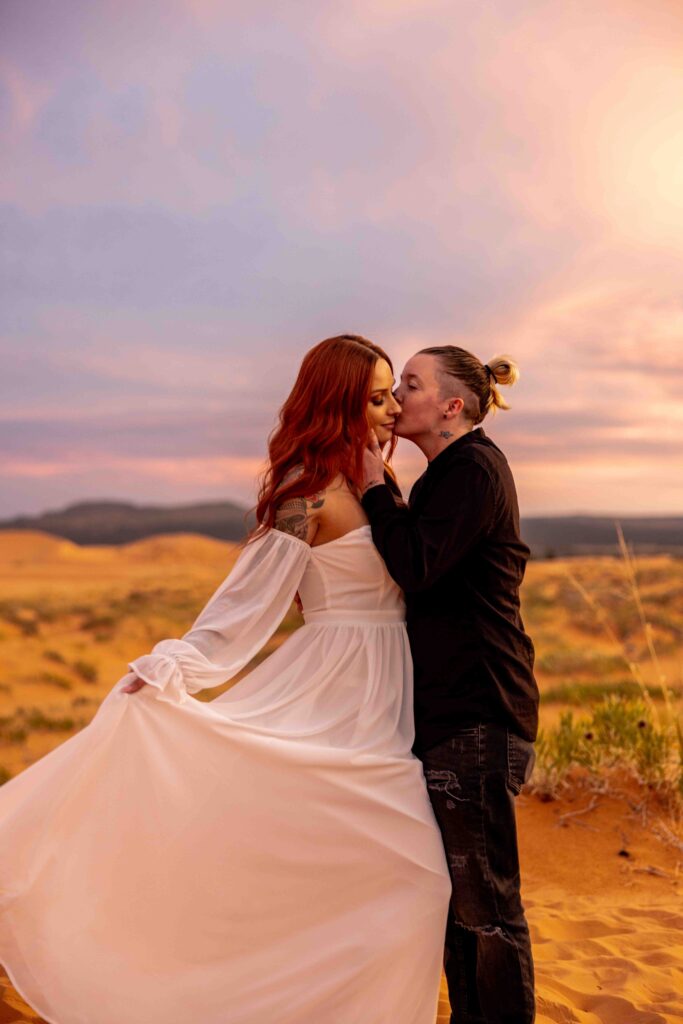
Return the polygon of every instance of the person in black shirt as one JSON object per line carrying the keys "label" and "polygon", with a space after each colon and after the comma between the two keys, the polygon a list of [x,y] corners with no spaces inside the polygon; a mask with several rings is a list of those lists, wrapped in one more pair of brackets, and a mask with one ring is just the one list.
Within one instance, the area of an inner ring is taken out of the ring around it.
{"label": "person in black shirt", "polygon": [[414,442],[428,459],[428,467],[412,488],[407,507],[396,502],[377,443],[366,452],[362,503],[371,524],[373,539],[392,577],[404,591],[415,678],[415,752],[422,760],[432,805],[443,836],[453,889],[446,939],[445,965],[454,1024],[531,1024],[535,1017],[534,974],[529,933],[521,898],[514,799],[532,773],[538,722],[538,690],[534,676],[534,648],[521,620],[519,592],[530,550],[520,537],[518,503],[513,477],[504,454],[479,425],[491,409],[508,409],[497,385],[514,383],[519,376],[515,362],[505,355],[483,364],[476,356],[454,345],[421,350],[406,363],[395,397],[402,407],[395,433]]}

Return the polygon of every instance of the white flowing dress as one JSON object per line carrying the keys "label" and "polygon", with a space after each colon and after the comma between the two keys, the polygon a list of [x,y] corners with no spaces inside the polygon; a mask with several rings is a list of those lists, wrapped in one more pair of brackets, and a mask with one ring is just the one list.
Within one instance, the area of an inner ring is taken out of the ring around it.
{"label": "white flowing dress", "polygon": [[[413,745],[412,672],[401,592],[391,580],[366,525],[317,548],[273,529],[246,548],[184,638],[164,640],[128,666],[151,685],[131,695],[121,692],[131,673],[116,682],[89,725],[0,789],[0,959],[20,993],[48,1022],[63,1024],[434,1024],[450,886],[443,848]],[[194,699],[191,693],[229,680],[262,647],[286,614],[298,589],[306,623],[234,687],[208,704]]]}

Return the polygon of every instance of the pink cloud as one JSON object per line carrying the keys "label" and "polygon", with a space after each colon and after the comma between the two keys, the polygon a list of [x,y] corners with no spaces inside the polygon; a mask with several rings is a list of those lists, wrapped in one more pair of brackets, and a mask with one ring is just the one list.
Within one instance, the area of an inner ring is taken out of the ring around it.
{"label": "pink cloud", "polygon": [[104,465],[92,458],[60,456],[52,460],[0,459],[0,470],[7,485],[46,481],[58,486],[59,494],[70,493],[72,501],[83,495],[117,495],[143,503],[157,498],[172,503],[210,498],[217,500],[236,500],[250,505],[255,499],[257,478],[263,467],[263,460],[243,457],[192,458],[126,458],[108,457]]}
{"label": "pink cloud", "polygon": [[37,115],[44,106],[53,91],[53,87],[27,75],[21,71],[6,58],[0,58],[0,80],[6,88],[10,106],[10,120],[13,139],[15,143],[21,135],[28,133],[32,126]]}
{"label": "pink cloud", "polygon": [[[418,348],[452,341],[486,358],[508,350],[519,359],[523,377],[509,396],[513,409],[486,426],[515,463],[523,506],[539,509],[655,501],[661,509],[680,510],[678,441],[683,425],[680,401],[683,306],[680,299],[683,216],[679,169],[683,155],[683,16],[679,2],[613,0],[597,5],[382,0],[344,5],[252,5],[189,0],[141,7],[135,19],[122,19],[111,2],[53,16],[37,34],[28,19],[0,67],[10,98],[9,141],[13,144],[0,195],[10,206],[22,245],[11,251],[9,300],[16,304],[5,350],[16,355],[18,386],[3,395],[0,423],[74,424],[88,431],[143,407],[138,423],[192,422],[193,410],[219,415],[229,407],[254,412],[253,430],[262,440],[308,343],[335,331],[342,316],[389,349],[397,368]],[[167,493],[233,486],[246,495],[254,462],[245,453],[174,460],[101,453],[104,465],[60,447],[54,459],[21,457],[4,465],[13,480],[61,480],[67,487],[135,485]],[[406,481],[422,471],[421,457],[402,447],[397,460]],[[69,394],[45,381],[60,374],[72,385]]]}

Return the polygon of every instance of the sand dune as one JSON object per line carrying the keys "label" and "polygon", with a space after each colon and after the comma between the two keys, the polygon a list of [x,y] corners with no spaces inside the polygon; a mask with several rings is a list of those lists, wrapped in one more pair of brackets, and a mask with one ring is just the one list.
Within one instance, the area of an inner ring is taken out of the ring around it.
{"label": "sand dune", "polygon": [[13,531],[0,531],[0,567],[17,570],[28,564],[37,563],[44,567],[53,562],[71,563],[77,561],[91,566],[96,563],[145,561],[150,563],[187,561],[216,563],[225,559],[225,554],[238,550],[238,544],[189,533],[158,535],[120,545],[94,545],[82,546],[47,533],[36,531],[17,530]]}
{"label": "sand dune", "polygon": [[[519,798],[519,828],[524,890],[536,959],[539,1024],[683,1024],[683,841],[656,838],[657,812],[640,791],[626,789],[620,797],[592,796],[579,790],[562,801],[545,803],[527,794]],[[229,569],[238,551],[235,545],[190,534],[159,536],[120,546],[82,547],[36,531],[0,532],[0,577],[4,607],[0,609],[0,716],[15,716],[23,705],[38,708],[55,717],[72,716],[74,724],[63,731],[32,729],[24,740],[7,740],[0,765],[13,774],[58,744],[88,719],[131,658],[146,650],[157,637],[180,635]],[[558,562],[530,564],[524,597],[526,618],[537,644],[543,720],[555,717],[563,704],[545,699],[560,683],[597,685],[618,680],[623,667],[566,580],[567,567]],[[670,680],[680,678],[680,604],[681,564],[668,558],[643,561],[643,585]],[[613,559],[577,560],[569,568],[615,613],[632,615],[624,603],[621,569]],[[0,1024],[38,1024],[40,1017],[19,998],[0,970]],[[444,990],[438,1024],[447,1024],[450,1015]]]}
{"label": "sand dune", "polygon": [[191,533],[181,534],[157,535],[120,546],[121,556],[129,561],[171,561],[175,564],[179,561],[220,563],[225,561],[225,551],[239,551],[239,545]]}
{"label": "sand dune", "polygon": [[0,532],[0,565],[9,567],[16,566],[21,562],[34,562],[43,564],[49,561],[66,557],[78,557],[79,553],[89,551],[71,542],[40,531],[10,530]]}

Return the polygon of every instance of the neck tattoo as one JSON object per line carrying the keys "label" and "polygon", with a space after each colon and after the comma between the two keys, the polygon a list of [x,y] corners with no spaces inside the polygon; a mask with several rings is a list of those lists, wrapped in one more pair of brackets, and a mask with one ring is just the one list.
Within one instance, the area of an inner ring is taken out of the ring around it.
{"label": "neck tattoo", "polygon": [[439,436],[445,439],[448,439],[454,436],[452,433],[446,430],[443,430],[439,432]]}

